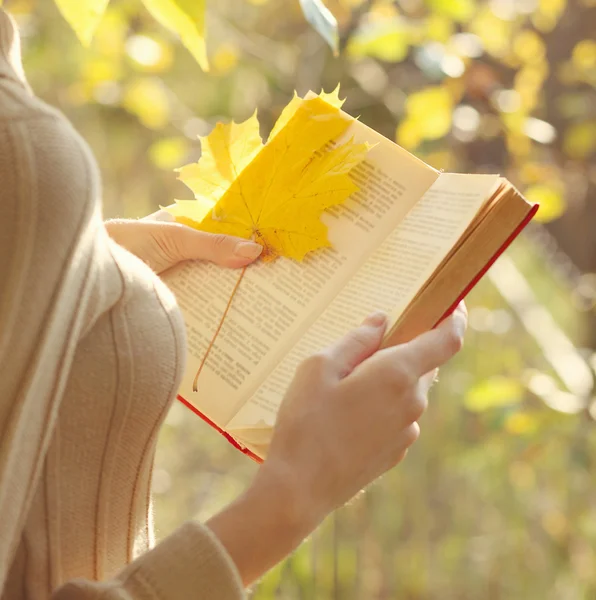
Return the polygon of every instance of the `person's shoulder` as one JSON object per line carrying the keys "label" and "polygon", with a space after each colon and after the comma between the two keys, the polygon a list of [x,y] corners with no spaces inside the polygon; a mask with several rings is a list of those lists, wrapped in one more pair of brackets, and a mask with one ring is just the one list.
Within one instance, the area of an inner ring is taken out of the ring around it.
{"label": "person's shoulder", "polygon": [[21,56],[21,44],[17,25],[14,19],[4,10],[0,6],[0,122],[14,122],[29,119],[42,119],[59,120],[63,118],[61,113],[44,102],[34,95],[29,85],[23,68]]}
{"label": "person's shoulder", "polygon": [[63,114],[33,95],[21,67],[19,36],[14,20],[0,7],[0,158],[0,182],[0,200],[7,211],[11,207],[14,217],[21,213],[35,216],[40,230],[65,240],[71,237],[68,230],[75,223],[85,222],[93,213],[97,213],[100,191],[100,181],[94,158],[87,145]]}
{"label": "person's shoulder", "polygon": [[0,7],[0,148],[4,161],[0,166],[5,182],[14,178],[14,184],[19,189],[30,188],[28,196],[43,198],[44,207],[66,203],[67,198],[72,195],[73,199],[69,206],[72,211],[81,207],[81,203],[95,203],[99,195],[99,179],[94,159],[87,145],[62,113],[35,96],[26,79],[22,66],[19,34],[16,21]]}

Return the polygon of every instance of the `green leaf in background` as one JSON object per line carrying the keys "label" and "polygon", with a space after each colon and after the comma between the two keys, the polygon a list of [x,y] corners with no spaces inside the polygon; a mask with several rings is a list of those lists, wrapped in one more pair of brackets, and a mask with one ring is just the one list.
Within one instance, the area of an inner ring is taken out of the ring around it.
{"label": "green leaf in background", "polygon": [[66,20],[72,28],[83,45],[87,47],[90,43],[97,27],[107,7],[109,0],[55,0],[58,8]]}
{"label": "green leaf in background", "polygon": [[540,207],[535,217],[538,222],[549,222],[561,216],[564,212],[566,207],[566,203],[563,197],[561,190],[552,185],[536,184],[526,189],[524,194],[528,201],[540,203]]}
{"label": "green leaf in background", "polygon": [[337,20],[329,10],[322,2],[322,0],[300,0],[300,4],[303,12],[306,19],[311,25],[323,38],[333,50],[334,54],[338,53],[339,40]]}
{"label": "green leaf in background", "polygon": [[182,42],[197,61],[204,71],[209,71],[209,66],[207,58],[205,35],[205,8],[206,0],[142,0],[144,5],[154,18],[165,27],[178,34]]}
{"label": "green leaf in background", "polygon": [[466,395],[464,402],[465,407],[470,411],[475,412],[482,412],[494,408],[514,405],[520,402],[523,396],[524,388],[522,384],[516,379],[498,376],[480,382],[471,388]]}

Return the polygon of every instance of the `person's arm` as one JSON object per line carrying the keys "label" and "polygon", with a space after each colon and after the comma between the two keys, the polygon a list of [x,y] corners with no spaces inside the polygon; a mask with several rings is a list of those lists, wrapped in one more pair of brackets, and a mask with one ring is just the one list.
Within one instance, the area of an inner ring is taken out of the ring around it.
{"label": "person's arm", "polygon": [[297,474],[292,473],[290,464],[276,472],[263,466],[252,485],[238,499],[208,521],[207,525],[218,538],[232,559],[244,585],[248,586],[292,552],[312,533],[325,515],[322,507],[316,505],[316,500],[308,498],[306,490],[300,488],[300,482],[296,480]]}
{"label": "person's arm", "polygon": [[247,492],[234,503],[210,520],[207,525],[218,537],[234,562],[245,585],[249,585],[295,549],[331,511],[346,502],[380,475],[401,461],[419,434],[418,420],[426,408],[428,391],[436,369],[460,349],[466,324],[465,306],[461,305],[453,316],[436,329],[407,344],[378,351],[385,328],[384,319],[378,315],[370,317],[362,326],[319,355],[307,360],[300,368],[281,407],[268,457]]}

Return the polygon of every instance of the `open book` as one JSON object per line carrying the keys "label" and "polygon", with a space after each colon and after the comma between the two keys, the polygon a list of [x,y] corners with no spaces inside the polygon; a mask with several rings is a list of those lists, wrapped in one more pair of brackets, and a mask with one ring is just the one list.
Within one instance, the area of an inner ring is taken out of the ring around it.
{"label": "open book", "polygon": [[529,204],[508,181],[496,175],[473,175],[440,173],[356,119],[337,142],[353,138],[373,145],[365,160],[350,173],[360,189],[343,204],[326,212],[323,217],[332,247],[309,254],[302,263],[283,258],[267,263],[260,261],[249,267],[201,374],[197,393],[192,390],[192,380],[224,311],[239,272],[206,263],[185,263],[170,271],[164,278],[176,296],[185,318],[188,343],[187,369],[179,393],[180,400],[228,438],[235,446],[259,461],[266,456],[277,411],[298,364],[305,358],[357,326],[372,311],[381,310],[391,316],[385,345],[402,343],[431,328],[448,315],[534,215],[539,206]]}

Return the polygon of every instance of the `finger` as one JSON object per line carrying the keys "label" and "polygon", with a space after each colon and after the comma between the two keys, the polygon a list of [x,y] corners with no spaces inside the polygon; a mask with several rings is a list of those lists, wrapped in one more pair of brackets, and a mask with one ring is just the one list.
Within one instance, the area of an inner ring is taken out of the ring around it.
{"label": "finger", "polygon": [[409,342],[395,348],[396,353],[400,356],[400,360],[405,360],[411,370],[419,377],[441,366],[461,350],[467,321],[466,312],[458,308],[455,312],[435,329],[421,335]]}
{"label": "finger", "polygon": [[402,447],[404,448],[404,453],[419,439],[420,433],[420,427],[418,423],[414,422],[407,427],[403,432],[401,438]]}
{"label": "finger", "polygon": [[384,313],[378,312],[370,315],[365,319],[361,326],[351,331],[326,350],[331,359],[331,363],[340,379],[352,372],[354,368],[369,357],[380,348],[387,324],[387,318]]}
{"label": "finger", "polygon": [[456,309],[456,311],[458,311],[464,314],[464,315],[467,320],[468,313],[467,306],[465,302],[465,301],[462,300],[458,305]]}
{"label": "finger", "polygon": [[467,307],[464,300],[463,300],[459,302],[459,303],[452,312],[443,317],[439,323],[441,323],[448,318],[456,313],[462,315],[467,321],[468,314]]}
{"label": "finger", "polygon": [[468,313],[467,308],[465,301],[462,300],[458,305],[455,310],[454,312],[458,312],[463,313],[463,314],[467,320]]}
{"label": "finger", "polygon": [[407,455],[410,448],[419,438],[420,434],[420,428],[418,423],[415,422],[411,424],[401,432],[400,431],[398,442],[397,455],[394,455],[389,466],[390,469],[403,461]]}
{"label": "finger", "polygon": [[169,246],[174,249],[177,261],[188,260],[206,260],[225,267],[241,267],[251,263],[261,254],[263,247],[251,241],[233,236],[203,232],[183,225],[172,223],[160,223],[159,226],[163,228],[163,234],[169,237]]}

